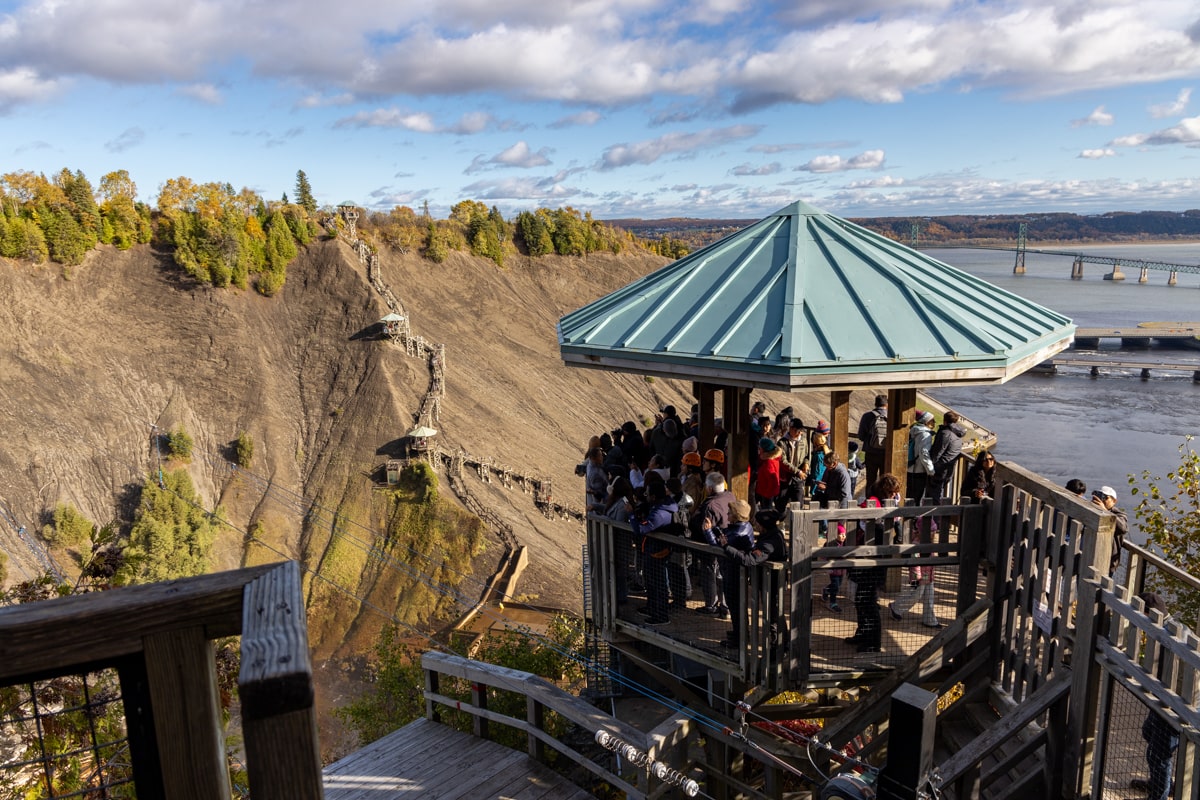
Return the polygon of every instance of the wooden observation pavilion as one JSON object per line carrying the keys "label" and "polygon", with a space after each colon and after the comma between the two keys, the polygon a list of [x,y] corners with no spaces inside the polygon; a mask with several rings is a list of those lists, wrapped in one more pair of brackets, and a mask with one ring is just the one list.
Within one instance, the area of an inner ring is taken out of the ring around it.
{"label": "wooden observation pavilion", "polygon": [[[890,421],[885,468],[904,481],[908,430],[914,420],[917,389],[928,387],[1004,383],[1070,346],[1075,328],[1070,320],[911,248],[798,201],[748,227],[564,316],[558,324],[559,349],[566,365],[692,381],[700,413],[700,449],[713,442],[714,417],[722,415],[729,442],[726,458],[735,493],[746,498],[746,472],[749,462],[749,393],[755,388],[783,391],[829,391],[833,450],[845,455],[850,426],[849,399],[853,389],[888,390]],[[714,397],[720,393],[722,408],[718,414]]]}

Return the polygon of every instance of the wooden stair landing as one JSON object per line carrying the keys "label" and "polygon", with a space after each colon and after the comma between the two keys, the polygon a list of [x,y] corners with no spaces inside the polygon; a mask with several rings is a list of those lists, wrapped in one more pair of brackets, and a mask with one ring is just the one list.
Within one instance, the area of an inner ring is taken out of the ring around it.
{"label": "wooden stair landing", "polygon": [[425,719],[419,719],[333,764],[323,770],[325,800],[377,800],[409,796],[432,800],[583,800],[593,796],[523,753]]}

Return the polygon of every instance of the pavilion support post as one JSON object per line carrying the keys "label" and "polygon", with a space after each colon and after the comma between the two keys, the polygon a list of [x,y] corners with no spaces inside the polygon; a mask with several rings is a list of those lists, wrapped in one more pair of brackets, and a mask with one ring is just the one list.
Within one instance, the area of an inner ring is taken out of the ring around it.
{"label": "pavilion support post", "polygon": [[829,443],[833,450],[840,455],[844,464],[848,457],[850,391],[833,391],[831,395],[830,415],[831,439]]}
{"label": "pavilion support post", "polygon": [[722,387],[723,421],[724,428],[728,434],[726,453],[727,478],[729,488],[738,498],[750,501],[748,472],[750,463],[749,441],[750,429],[749,415],[750,409],[750,389],[741,387]]}
{"label": "pavilion support post", "polygon": [[716,416],[715,397],[716,388],[710,384],[695,382],[693,386],[693,393],[698,405],[698,420],[699,424],[698,439],[698,449],[701,454],[713,446],[715,435],[715,427],[714,420]]}
{"label": "pavilion support post", "polygon": [[904,498],[907,487],[907,445],[911,428],[915,420],[916,388],[895,388],[889,390],[888,413],[888,435],[885,447],[884,470],[894,475],[900,482],[900,495]]}

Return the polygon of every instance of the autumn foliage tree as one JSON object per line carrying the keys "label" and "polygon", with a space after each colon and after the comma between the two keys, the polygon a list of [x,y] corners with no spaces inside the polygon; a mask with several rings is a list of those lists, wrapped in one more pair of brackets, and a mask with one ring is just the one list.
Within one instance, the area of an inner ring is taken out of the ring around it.
{"label": "autumn foliage tree", "polygon": [[[1130,475],[1131,492],[1138,500],[1135,512],[1138,523],[1149,544],[1173,564],[1193,576],[1200,576],[1200,456],[1192,446],[1193,437],[1188,435],[1179,448],[1180,465],[1164,477],[1152,475],[1149,471],[1143,471],[1140,477]],[[1193,628],[1200,620],[1200,595],[1184,582],[1161,571],[1149,575],[1153,589],[1163,591],[1170,599],[1169,604],[1174,615]]]}

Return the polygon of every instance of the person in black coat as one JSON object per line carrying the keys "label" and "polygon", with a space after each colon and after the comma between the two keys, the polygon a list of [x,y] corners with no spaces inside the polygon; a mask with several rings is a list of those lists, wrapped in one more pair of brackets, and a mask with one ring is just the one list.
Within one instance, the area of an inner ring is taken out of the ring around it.
{"label": "person in black coat", "polygon": [[[743,568],[757,566],[769,561],[784,563],[788,560],[786,543],[783,532],[779,525],[782,515],[774,509],[766,509],[758,512],[755,516],[755,521],[760,529],[749,552],[745,552],[732,545],[725,545],[726,562],[732,566]],[[737,592],[727,593],[726,602],[730,609],[733,628],[727,635],[724,646],[736,648],[742,645],[740,637],[742,624],[740,604],[740,597]],[[768,621],[773,621],[779,612],[773,607],[768,609]]]}

